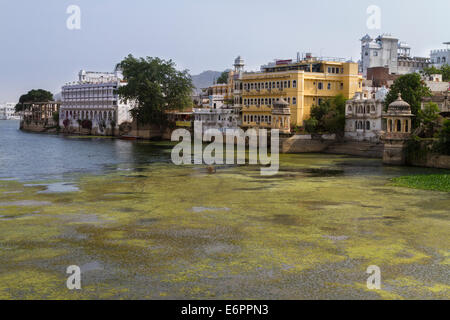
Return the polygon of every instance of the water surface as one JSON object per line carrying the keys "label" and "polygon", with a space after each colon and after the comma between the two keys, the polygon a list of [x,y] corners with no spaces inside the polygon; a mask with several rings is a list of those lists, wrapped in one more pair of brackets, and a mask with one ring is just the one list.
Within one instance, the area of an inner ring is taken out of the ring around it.
{"label": "water surface", "polygon": [[[16,121],[0,121],[0,298],[51,299],[119,298],[132,299],[354,299],[449,298],[449,217],[450,197],[448,193],[393,187],[390,178],[408,174],[442,172],[432,169],[381,166],[381,160],[317,154],[282,155],[280,173],[272,177],[262,177],[258,166],[222,166],[212,175],[204,167],[188,166],[176,167],[170,163],[170,143],[133,142],[108,139],[86,139],[19,132]],[[67,291],[65,270],[72,264],[82,268],[82,290],[78,292]],[[369,291],[366,286],[366,268],[371,265],[378,265],[382,272],[382,291]]]}

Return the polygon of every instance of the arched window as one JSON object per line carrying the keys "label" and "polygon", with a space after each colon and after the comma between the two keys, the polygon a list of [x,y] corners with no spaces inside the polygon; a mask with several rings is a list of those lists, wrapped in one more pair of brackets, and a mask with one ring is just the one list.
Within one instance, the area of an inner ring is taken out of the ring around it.
{"label": "arched window", "polygon": [[368,120],[366,123],[366,130],[370,130],[370,126],[371,128],[370,123]]}

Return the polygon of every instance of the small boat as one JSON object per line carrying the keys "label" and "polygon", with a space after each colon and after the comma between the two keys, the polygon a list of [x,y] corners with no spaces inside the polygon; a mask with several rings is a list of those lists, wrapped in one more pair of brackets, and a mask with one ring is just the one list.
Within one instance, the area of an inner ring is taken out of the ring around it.
{"label": "small boat", "polygon": [[136,140],[139,138],[135,136],[125,135],[124,136],[120,136],[120,138],[118,139],[125,140]]}

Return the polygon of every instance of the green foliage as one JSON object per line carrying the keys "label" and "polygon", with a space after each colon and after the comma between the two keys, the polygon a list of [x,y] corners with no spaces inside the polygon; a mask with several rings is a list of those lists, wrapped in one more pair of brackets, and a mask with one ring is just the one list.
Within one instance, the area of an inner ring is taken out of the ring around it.
{"label": "green foliage", "polygon": [[425,137],[429,138],[433,137],[435,131],[436,125],[437,127],[439,117],[440,117],[439,113],[440,111],[438,105],[434,103],[430,102],[425,105],[423,110],[419,109],[417,117],[420,124],[424,129]]}
{"label": "green foliage", "polygon": [[52,117],[55,124],[58,124],[59,122],[59,112],[53,112]]}
{"label": "green foliage", "polygon": [[34,89],[23,95],[19,98],[19,102],[15,107],[16,112],[19,112],[24,110],[26,106],[24,105],[25,103],[44,102],[53,101],[53,95],[51,92],[41,89],[34,90]]}
{"label": "green foliage", "polygon": [[307,131],[312,133],[317,132],[343,133],[345,128],[345,106],[346,100],[343,95],[339,95],[331,99],[326,100],[318,106],[313,106],[311,110],[311,118],[309,123],[305,121],[305,125]]}
{"label": "green foliage", "polygon": [[443,77],[443,81],[450,81],[450,66],[447,64],[445,64],[445,65],[441,67],[441,69]]}
{"label": "green foliage", "polygon": [[407,176],[395,178],[393,180],[395,186],[399,186],[412,188],[417,189],[431,190],[447,192],[450,192],[450,174],[437,174],[435,175],[421,175]]}
{"label": "green foliage", "polygon": [[432,143],[432,141],[424,139],[421,138],[415,135],[412,135],[410,139],[407,141],[405,150],[407,162],[410,163],[413,161],[421,161],[425,160],[428,154],[429,148]]}
{"label": "green foliage", "polygon": [[438,68],[434,67],[436,66],[430,66],[432,67],[424,68],[423,72],[424,74],[429,76],[435,74],[442,74],[442,70]]}
{"label": "green foliage", "polygon": [[315,133],[317,132],[317,128],[319,123],[314,117],[312,117],[309,119],[304,121],[305,130],[309,133]]}
{"label": "green foliage", "polygon": [[450,155],[450,120],[445,120],[443,124],[443,126],[439,133],[439,139],[437,143],[436,144],[436,151],[442,154],[446,155]]}
{"label": "green foliage", "polygon": [[443,81],[450,81],[450,67],[447,63],[440,68],[437,68],[433,66],[429,68],[425,68],[423,73],[426,75],[438,74],[442,74]]}
{"label": "green foliage", "polygon": [[228,83],[229,71],[224,71],[217,80],[217,84],[226,84]]}
{"label": "green foliage", "polygon": [[152,124],[165,124],[167,121],[165,112],[169,110],[182,110],[192,105],[190,95],[194,87],[190,76],[187,70],[183,71],[176,70],[174,62],[152,57],[137,58],[130,55],[117,65],[117,68],[122,70],[123,75],[127,85],[123,86],[118,89],[118,93],[123,99],[134,101],[138,104],[131,111],[133,118],[143,124],[147,123]]}
{"label": "green foliage", "polygon": [[431,96],[431,92],[430,90],[421,79],[420,75],[416,73],[404,75],[398,78],[391,87],[385,101],[385,110],[387,110],[388,106],[398,98],[398,94],[401,93],[402,99],[411,105],[412,114],[417,115],[419,110],[420,110],[422,98],[427,96]]}

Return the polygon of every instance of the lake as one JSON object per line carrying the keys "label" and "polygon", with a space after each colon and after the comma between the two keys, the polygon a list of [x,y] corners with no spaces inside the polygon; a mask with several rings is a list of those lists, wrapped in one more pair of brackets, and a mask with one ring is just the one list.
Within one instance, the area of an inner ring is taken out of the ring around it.
{"label": "lake", "polygon": [[[450,299],[449,263],[450,193],[393,187],[390,180],[396,176],[445,172],[434,169],[383,166],[380,160],[337,155],[313,154],[280,155],[280,173],[270,177],[260,175],[260,166],[218,166],[216,174],[209,174],[204,166],[174,166],[170,160],[172,144],[167,142],[126,141],[104,138],[70,137],[20,132],[18,121],[0,121],[0,299],[399,299],[403,298]],[[69,291],[66,286],[66,268],[73,264],[82,269],[82,291]],[[366,283],[369,276],[365,271],[373,264],[381,269],[381,290],[368,290]]]}

